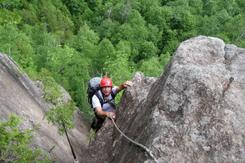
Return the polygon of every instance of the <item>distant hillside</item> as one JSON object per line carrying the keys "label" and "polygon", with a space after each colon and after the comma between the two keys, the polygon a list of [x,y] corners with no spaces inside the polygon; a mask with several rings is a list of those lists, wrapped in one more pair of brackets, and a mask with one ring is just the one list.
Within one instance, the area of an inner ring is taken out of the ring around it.
{"label": "distant hillside", "polygon": [[103,75],[107,72],[113,80],[116,85],[127,79],[130,79],[136,71],[142,71],[145,75],[150,76],[159,77],[173,53],[182,41],[198,35],[203,35],[219,37],[227,43],[231,43],[241,47],[245,48],[245,33],[244,29],[245,23],[245,4],[244,0],[194,0],[135,0],[131,1],[127,0],[108,1],[68,0],[1,0],[0,5],[0,52],[10,55],[20,66],[26,70],[31,78],[35,78],[44,72],[48,72],[53,78],[69,92],[76,104],[87,116],[91,115],[86,97],[86,84],[90,77]]}

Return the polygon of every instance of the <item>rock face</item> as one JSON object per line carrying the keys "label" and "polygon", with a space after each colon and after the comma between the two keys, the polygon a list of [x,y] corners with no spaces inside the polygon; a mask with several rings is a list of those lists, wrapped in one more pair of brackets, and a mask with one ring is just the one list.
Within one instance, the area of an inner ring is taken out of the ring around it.
{"label": "rock face", "polygon": [[[137,73],[133,79],[134,85],[125,91],[120,105],[117,111],[118,118],[116,122],[119,127],[126,135],[149,148],[158,162],[245,162],[245,54],[245,50],[232,45],[227,45],[220,39],[209,37],[199,36],[183,42],[178,48],[164,74],[158,79],[144,77],[143,74]],[[109,118],[98,133],[96,139],[90,146],[90,152],[92,152],[91,162],[129,163],[148,162],[153,162],[153,159],[141,148],[127,141],[115,128],[110,129],[112,124]]]}
{"label": "rock face", "polygon": [[[39,129],[34,132],[33,146],[41,147],[42,150],[47,152],[47,153],[54,162],[64,162],[66,163],[73,162],[73,157],[69,145],[65,136],[60,136],[58,133],[57,127],[52,125],[48,123],[44,116],[45,112],[51,107],[51,104],[46,103],[42,98],[42,92],[28,77],[28,76],[21,72],[15,63],[8,57],[6,55],[0,54],[0,120],[5,120],[11,114],[15,114],[23,118],[23,128],[27,128],[31,129],[38,125]],[[75,148],[76,155],[82,155],[84,149],[88,142],[88,134],[89,126],[82,115],[78,110],[74,115],[75,128],[70,131],[69,132],[72,143]]]}

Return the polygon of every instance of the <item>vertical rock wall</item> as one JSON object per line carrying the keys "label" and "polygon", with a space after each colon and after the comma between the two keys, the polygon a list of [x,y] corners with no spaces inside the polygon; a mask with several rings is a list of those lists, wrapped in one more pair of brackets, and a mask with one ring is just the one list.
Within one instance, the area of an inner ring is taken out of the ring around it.
{"label": "vertical rock wall", "polygon": [[[232,45],[226,45],[221,39],[210,37],[200,36],[188,40],[181,43],[165,72],[159,79],[148,78],[138,73],[134,79],[134,86],[128,89],[123,96],[122,100],[117,112],[118,116],[117,123],[118,125],[126,135],[149,148],[153,153],[159,163],[167,162],[245,162],[245,74],[245,50]],[[111,132],[110,137],[106,136],[106,132],[100,130],[100,142],[107,142],[108,138],[112,140],[110,145],[101,145],[98,152],[103,151],[109,151],[106,157],[101,160],[114,163],[153,162],[153,159],[143,150],[129,142],[114,129]],[[112,126],[111,121],[107,119],[108,127]]]}

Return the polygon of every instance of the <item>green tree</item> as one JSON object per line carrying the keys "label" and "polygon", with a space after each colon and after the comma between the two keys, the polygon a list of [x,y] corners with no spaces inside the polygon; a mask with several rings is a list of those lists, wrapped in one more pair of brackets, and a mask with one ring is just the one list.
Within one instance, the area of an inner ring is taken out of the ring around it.
{"label": "green tree", "polygon": [[128,61],[129,59],[131,48],[130,43],[126,41],[120,41],[116,47],[116,53],[114,57],[112,58],[108,58],[106,62],[105,63],[104,72],[107,72],[113,80],[116,85],[121,84],[121,82],[126,81],[124,80],[129,80],[132,76],[133,69],[130,66]]}
{"label": "green tree", "polygon": [[9,11],[11,10],[4,9],[0,9],[0,23],[1,27],[3,25],[15,25],[20,23],[21,22],[21,18],[19,14],[15,12]]}
{"label": "green tree", "polygon": [[70,38],[71,36],[71,34],[74,28],[74,25],[71,19],[70,18],[69,12],[62,2],[60,1],[41,0],[40,3],[37,4],[38,8],[38,14],[40,21],[47,25],[47,29],[48,31],[53,33],[57,38],[60,42],[62,44],[64,44],[65,40]]}
{"label": "green tree", "polygon": [[109,57],[111,59],[115,57],[115,51],[114,47],[110,41],[111,40],[105,39],[104,39],[100,42],[99,46],[98,55],[99,56],[92,61],[96,64],[97,70],[98,71],[102,70],[105,65],[106,59],[107,61]]}
{"label": "green tree", "polygon": [[38,13],[37,6],[34,4],[28,2],[24,0],[22,0],[23,8],[17,12],[21,15],[22,19],[22,20],[21,24],[26,25],[24,24],[34,25],[38,23],[39,23]]}
{"label": "green tree", "polygon": [[142,60],[141,63],[139,70],[145,73],[144,74],[144,75],[154,77],[159,77],[163,70],[163,66],[160,63],[158,58],[157,57],[153,57],[147,60]]}
{"label": "green tree", "polygon": [[26,130],[20,129],[20,124],[21,120],[17,116],[11,115],[7,121],[1,121],[0,124],[0,158],[1,162],[12,162],[16,163],[27,162],[40,162],[46,163],[50,162],[47,158],[47,157],[43,155],[39,149],[33,149],[30,147],[30,143],[33,136],[32,130]]}
{"label": "green tree", "polygon": [[69,103],[56,106],[57,107],[50,109],[46,114],[46,118],[47,116],[48,121],[57,126],[60,134],[63,134],[65,132],[64,127],[66,127],[66,129],[70,129],[74,127],[73,121],[72,118],[75,110],[75,106],[73,102],[69,102]]}
{"label": "green tree", "polygon": [[35,69],[35,65],[33,63],[33,49],[31,45],[30,39],[24,33],[20,31],[13,25],[7,25],[5,26],[0,26],[0,36],[1,34],[0,41],[0,51],[9,55],[26,70]]}
{"label": "green tree", "polygon": [[81,27],[77,35],[75,36],[70,40],[69,39],[68,45],[70,46],[80,53],[81,55],[91,59],[92,60],[92,64],[90,68],[90,73],[95,73],[93,72],[100,71],[95,67],[97,66],[95,62],[98,58],[98,50],[99,38],[97,34],[86,24],[82,26]]}
{"label": "green tree", "polygon": [[33,59],[37,68],[37,71],[39,71],[43,68],[47,67],[48,61],[49,53],[55,51],[55,49],[60,49],[62,48],[59,41],[58,41],[52,33],[48,33],[42,25],[31,26],[29,25],[24,25],[22,28],[22,29],[31,40],[31,44],[33,48],[34,52]]}
{"label": "green tree", "polygon": [[72,57],[68,64],[65,67],[63,71],[63,79],[62,83],[64,83],[64,87],[68,90],[72,97],[72,99],[76,102],[77,106],[79,106],[82,111],[86,112],[88,107],[87,99],[86,94],[87,87],[87,83],[90,77],[89,76],[89,71],[91,68],[91,60],[85,57],[85,56],[78,53],[75,53]]}
{"label": "green tree", "polygon": [[21,1],[22,0],[1,0],[0,3],[0,8],[4,8],[10,10],[12,10],[16,8],[20,8],[22,6]]}
{"label": "green tree", "polygon": [[117,30],[120,24],[118,24],[120,23],[116,21],[109,18],[104,20],[103,20],[101,24],[98,26],[97,26],[96,30],[98,33],[100,37],[101,38],[105,38],[110,39],[110,41],[114,42],[118,41],[116,40],[118,39],[113,36],[117,33]]}

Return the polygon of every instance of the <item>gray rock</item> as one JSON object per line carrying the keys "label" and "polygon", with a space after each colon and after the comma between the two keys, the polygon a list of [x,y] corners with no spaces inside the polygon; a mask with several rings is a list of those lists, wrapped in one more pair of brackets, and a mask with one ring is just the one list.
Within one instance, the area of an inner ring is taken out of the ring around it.
{"label": "gray rock", "polygon": [[[42,85],[39,81],[38,87],[30,80],[26,74],[21,71],[11,58],[5,55],[0,54],[0,120],[6,120],[10,114],[15,114],[21,117],[23,121],[22,128],[25,129],[29,129],[38,128],[38,130],[35,130],[33,139],[32,146],[36,147],[40,147],[54,162],[61,162],[68,163],[73,161],[72,153],[66,138],[65,135],[62,136],[58,134],[58,130],[57,127],[48,123],[44,115],[46,111],[54,106],[44,101],[42,97],[43,93],[41,89]],[[69,135],[77,155],[82,155],[83,151],[86,147],[88,143],[89,125],[86,121],[83,115],[77,110],[74,114],[74,118],[75,128],[69,131]],[[66,101],[70,99],[70,96],[63,90],[64,95],[61,100]]]}
{"label": "gray rock", "polygon": [[[120,128],[126,135],[149,148],[159,163],[168,162],[245,162],[245,81],[245,49],[238,48],[233,45],[227,45],[220,39],[211,37],[200,36],[190,39],[180,44],[165,72],[159,79],[150,79],[140,74],[135,74],[133,87],[129,88],[125,92],[117,112],[118,118],[116,122]],[[97,154],[92,157],[101,156],[103,152],[107,151],[111,154],[104,155],[100,162],[123,163],[153,162],[153,159],[141,148],[129,142],[114,128],[107,133],[112,124],[110,120],[106,120],[107,123],[97,136],[100,136],[99,142],[95,140],[94,144],[98,143],[97,150]],[[91,151],[96,150],[95,147],[91,147]],[[106,142],[104,145],[100,142]]]}

